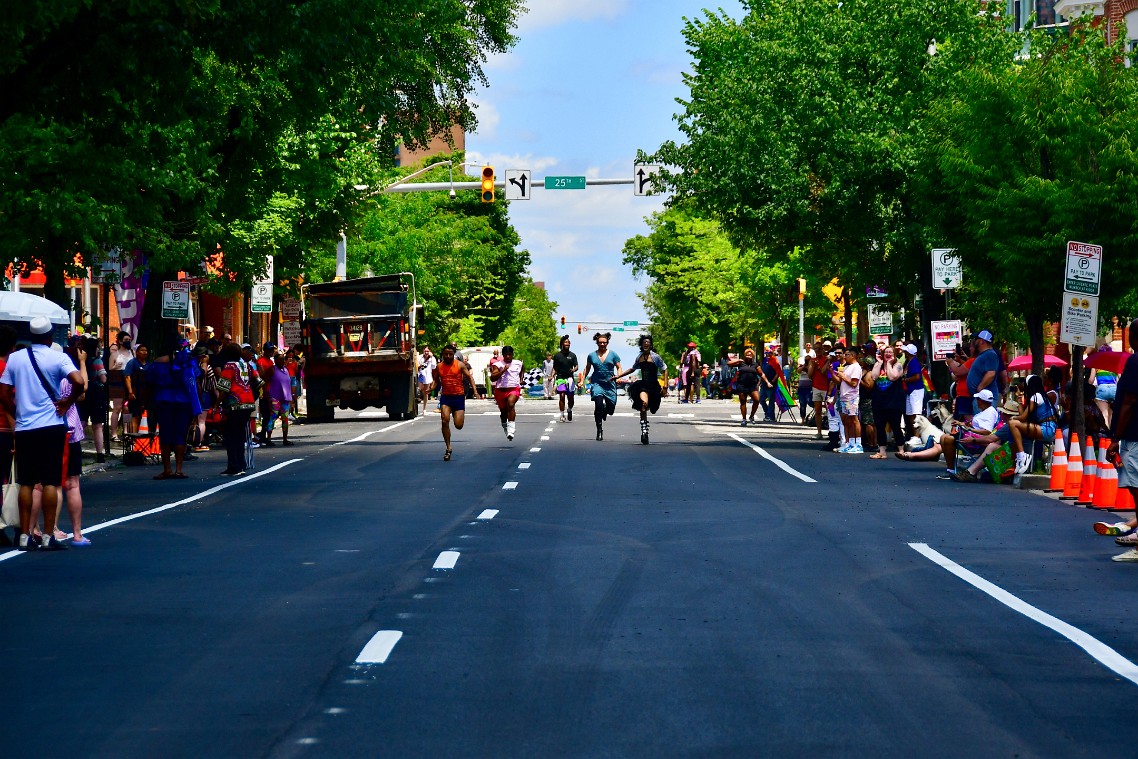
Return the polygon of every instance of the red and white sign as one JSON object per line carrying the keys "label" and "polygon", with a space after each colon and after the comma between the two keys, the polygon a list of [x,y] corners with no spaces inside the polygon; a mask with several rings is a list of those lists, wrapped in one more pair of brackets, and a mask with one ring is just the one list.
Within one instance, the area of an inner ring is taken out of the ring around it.
{"label": "red and white sign", "polygon": [[1067,245],[1067,259],[1065,275],[1065,292],[1096,296],[1100,296],[1101,268],[1103,250],[1102,246],[1073,241],[1069,241]]}

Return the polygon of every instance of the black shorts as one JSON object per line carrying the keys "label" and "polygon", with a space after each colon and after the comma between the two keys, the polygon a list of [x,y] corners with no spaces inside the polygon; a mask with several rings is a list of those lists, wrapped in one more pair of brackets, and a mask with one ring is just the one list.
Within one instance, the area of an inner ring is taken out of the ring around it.
{"label": "black shorts", "polygon": [[61,484],[63,477],[63,453],[67,440],[68,429],[66,425],[52,425],[54,426],[15,432],[15,454],[17,470],[17,482],[22,486],[46,485],[57,486]]}
{"label": "black shorts", "polygon": [[13,459],[14,441],[14,434],[10,431],[2,431],[0,434],[0,477],[6,485],[10,480],[10,477]]}
{"label": "black shorts", "polygon": [[108,411],[105,392],[101,389],[87,393],[83,400],[76,404],[83,425],[92,424],[106,424]]}
{"label": "black shorts", "polygon": [[440,394],[439,399],[440,405],[446,406],[450,408],[452,412],[461,411],[465,411],[465,396],[461,395],[454,395]]}
{"label": "black shorts", "polygon": [[82,446],[81,442],[68,442],[68,456],[67,469],[66,473],[68,477],[74,477],[81,476],[83,464],[82,455]]}

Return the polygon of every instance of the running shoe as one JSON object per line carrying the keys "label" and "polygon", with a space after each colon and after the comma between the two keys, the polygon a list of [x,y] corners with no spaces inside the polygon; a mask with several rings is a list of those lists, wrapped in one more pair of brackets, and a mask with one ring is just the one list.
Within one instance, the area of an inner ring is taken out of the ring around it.
{"label": "running shoe", "polygon": [[747,427],[748,425],[748,421],[745,419],[743,419],[740,426],[743,427]]}
{"label": "running shoe", "polygon": [[566,416],[565,414],[561,414],[559,420],[561,423],[565,423],[567,421]]}
{"label": "running shoe", "polygon": [[851,449],[844,451],[849,454],[864,454],[864,448],[860,445],[855,445],[849,448]]}
{"label": "running shoe", "polygon": [[852,446],[851,444],[847,443],[836,449],[835,453],[840,453],[842,454],[849,453]]}
{"label": "running shoe", "polygon": [[573,411],[571,407],[567,411],[567,418],[569,422],[572,422],[573,416]]}
{"label": "running shoe", "polygon": [[1138,548],[1113,556],[1111,561],[1122,562],[1138,562]]}
{"label": "running shoe", "polygon": [[1127,522],[1122,522],[1110,523],[1101,521],[1094,523],[1093,528],[1097,534],[1107,536],[1118,536],[1127,535],[1133,532],[1134,528],[1130,527]]}

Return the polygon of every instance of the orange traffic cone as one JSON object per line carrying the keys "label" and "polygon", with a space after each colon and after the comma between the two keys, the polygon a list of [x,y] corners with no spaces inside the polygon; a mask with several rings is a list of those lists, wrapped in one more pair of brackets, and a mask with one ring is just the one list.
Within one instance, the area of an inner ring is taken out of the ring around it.
{"label": "orange traffic cone", "polygon": [[1089,506],[1093,501],[1094,491],[1097,480],[1098,465],[1092,437],[1088,435],[1083,449],[1084,453],[1083,474],[1078,497],[1076,503]]}
{"label": "orange traffic cone", "polygon": [[1116,502],[1118,489],[1117,471],[1114,466],[1107,458],[1107,451],[1112,441],[1103,436],[1100,440],[1097,479],[1092,504],[1093,508],[1113,510]]}
{"label": "orange traffic cone", "polygon": [[1130,511],[1135,510],[1135,503],[1128,487],[1118,487],[1118,491],[1114,511]]}
{"label": "orange traffic cone", "polygon": [[1083,474],[1083,465],[1079,442],[1076,435],[1072,434],[1068,462],[1067,475],[1062,496],[1062,500],[1074,500],[1078,498]]}
{"label": "orange traffic cone", "polygon": [[1063,492],[1066,481],[1068,468],[1067,452],[1065,448],[1063,435],[1060,430],[1055,436],[1054,446],[1052,454],[1049,486],[1046,492]]}
{"label": "orange traffic cone", "polygon": [[140,421],[138,432],[139,435],[145,436],[149,436],[148,416],[146,411],[143,411]]}

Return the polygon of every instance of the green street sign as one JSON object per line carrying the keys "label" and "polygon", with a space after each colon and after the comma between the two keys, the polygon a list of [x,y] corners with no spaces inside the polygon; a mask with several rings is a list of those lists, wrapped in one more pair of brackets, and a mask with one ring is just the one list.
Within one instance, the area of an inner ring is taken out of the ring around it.
{"label": "green street sign", "polygon": [[621,332],[625,331],[623,327],[613,327],[612,331]]}
{"label": "green street sign", "polygon": [[638,326],[639,322],[635,320],[625,320],[624,322],[624,326]]}
{"label": "green street sign", "polygon": [[586,189],[586,176],[546,176],[544,182],[545,189],[578,189],[582,190]]}

